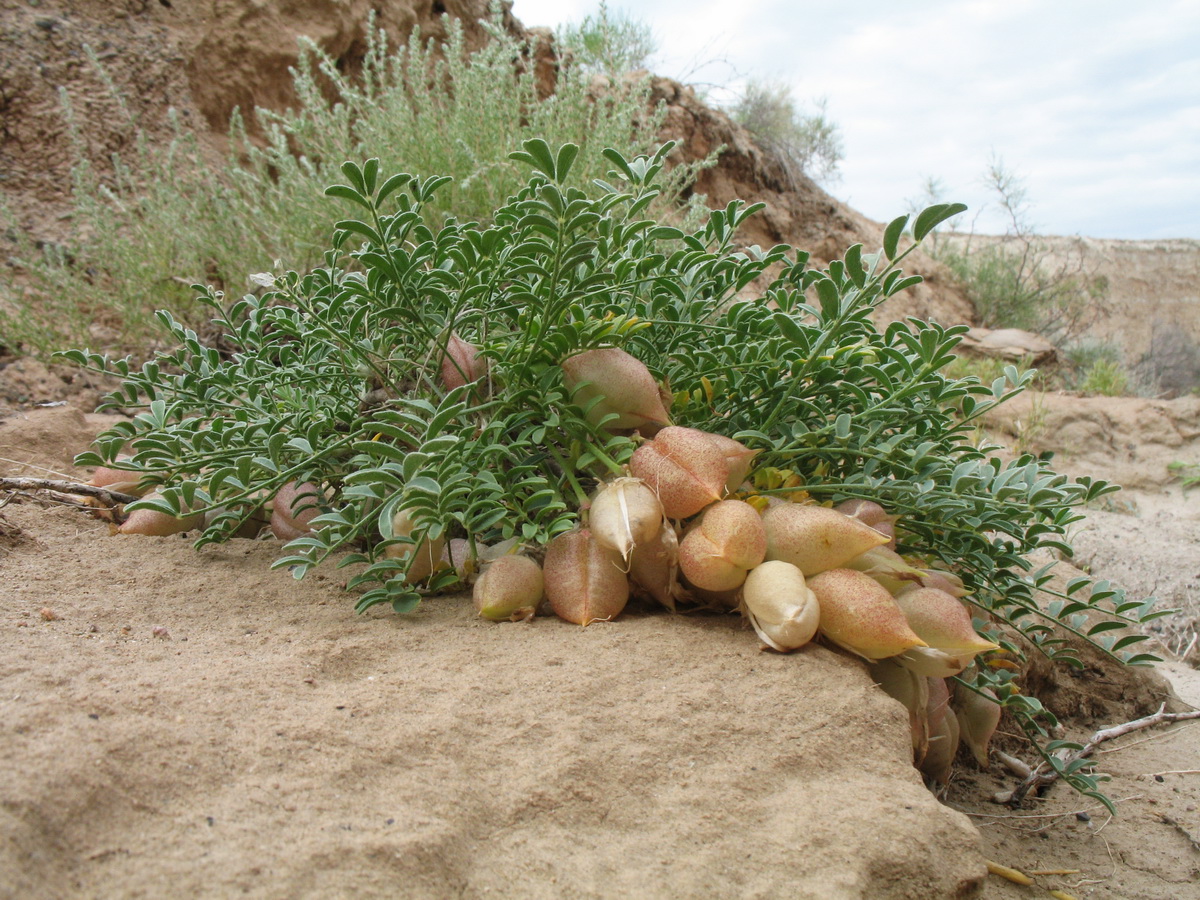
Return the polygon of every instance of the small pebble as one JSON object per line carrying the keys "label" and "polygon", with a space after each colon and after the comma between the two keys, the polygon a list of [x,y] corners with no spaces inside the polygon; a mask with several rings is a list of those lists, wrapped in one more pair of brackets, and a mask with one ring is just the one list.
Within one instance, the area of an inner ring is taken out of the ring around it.
{"label": "small pebble", "polygon": [[40,610],[40,617],[45,621],[56,621],[61,619],[61,616],[51,609],[47,607],[45,607]]}
{"label": "small pebble", "polygon": [[1085,812],[1078,812],[1075,817],[1078,821],[1083,822],[1090,822],[1091,820],[1089,813]]}
{"label": "small pebble", "polygon": [[168,630],[165,626],[157,625],[153,627],[152,632],[153,636],[159,639],[166,640],[170,640],[171,636]]}

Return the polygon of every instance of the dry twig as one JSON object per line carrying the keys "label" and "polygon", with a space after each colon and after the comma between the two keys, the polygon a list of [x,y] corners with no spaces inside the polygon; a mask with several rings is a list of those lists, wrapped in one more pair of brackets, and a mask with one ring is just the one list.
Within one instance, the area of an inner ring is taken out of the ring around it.
{"label": "dry twig", "polygon": [[[1200,718],[1200,710],[1181,713],[1166,713],[1164,703],[1155,714],[1097,731],[1082,748],[1065,755],[1062,759],[1064,768],[1090,755],[1100,744],[1129,733],[1153,726]],[[1022,780],[1012,792],[1007,802],[1012,807],[1018,807],[1030,790],[1051,784],[1059,778],[1060,774],[1043,761],[1027,777]]]}
{"label": "dry twig", "polygon": [[35,491],[48,493],[56,502],[67,502],[78,506],[78,501],[69,500],[66,495],[82,496],[91,498],[110,508],[137,500],[137,496],[109,490],[103,487],[60,480],[22,477],[0,477],[0,489],[15,492]]}

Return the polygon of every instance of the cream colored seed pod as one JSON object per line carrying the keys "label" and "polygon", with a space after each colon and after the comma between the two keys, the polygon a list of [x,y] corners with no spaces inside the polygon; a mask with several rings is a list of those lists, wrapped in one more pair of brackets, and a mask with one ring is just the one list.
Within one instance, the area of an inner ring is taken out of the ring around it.
{"label": "cream colored seed pod", "polygon": [[742,604],[747,617],[758,635],[766,645],[780,652],[789,652],[807,644],[816,633],[820,620],[820,603],[797,567],[783,561],[766,561],[749,572],[742,591]]}
{"label": "cream colored seed pod", "polygon": [[780,503],[769,506],[762,515],[767,534],[767,558],[785,561],[797,566],[807,577],[831,569],[840,567],[869,550],[887,543],[888,538],[858,520],[824,507],[791,503]]}

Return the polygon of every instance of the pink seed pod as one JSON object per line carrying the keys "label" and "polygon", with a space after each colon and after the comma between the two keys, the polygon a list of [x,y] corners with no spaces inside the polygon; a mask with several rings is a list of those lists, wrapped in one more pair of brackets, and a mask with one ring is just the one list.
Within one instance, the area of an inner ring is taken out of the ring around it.
{"label": "pink seed pod", "polygon": [[902,663],[927,676],[943,678],[961,673],[978,653],[999,648],[999,645],[982,637],[975,632],[969,612],[961,601],[946,592],[933,588],[917,587],[900,592],[894,598],[909,625],[927,646],[914,648],[899,656]]}
{"label": "pink seed pod", "polygon": [[893,552],[896,548],[896,523],[898,516],[888,514],[882,506],[873,501],[861,499],[849,499],[838,504],[833,508],[850,517],[855,518],[885,535],[889,540],[885,546]]}
{"label": "pink seed pod", "polygon": [[310,521],[322,513],[318,505],[323,498],[315,485],[307,482],[298,485],[296,482],[287,482],[280,487],[273,501],[270,519],[270,528],[275,537],[284,541],[289,541],[311,531]]}
{"label": "pink seed pod", "polygon": [[203,527],[204,514],[192,514],[176,518],[158,510],[142,509],[132,511],[124,523],[117,529],[118,533],[128,535],[132,534],[152,536],[167,536]]}
{"label": "pink seed pod", "polygon": [[871,661],[895,656],[914,647],[925,646],[923,641],[910,628],[900,608],[889,592],[867,575],[849,569],[833,568],[806,580],[820,604],[820,630],[832,643]]}
{"label": "pink seed pod", "polygon": [[849,517],[858,519],[869,526],[875,526],[880,523],[891,519],[882,506],[873,501],[861,499],[850,499],[841,502],[834,507],[835,510]]}
{"label": "pink seed pod", "polygon": [[790,652],[809,643],[817,632],[820,619],[820,605],[814,593],[808,587],[800,570],[791,564],[780,561],[766,561],[751,570],[746,578],[742,592],[742,609],[761,640],[769,647],[779,652]]}
{"label": "pink seed pod", "polygon": [[708,591],[721,592],[735,589],[745,582],[748,571],[763,562],[766,550],[766,534],[760,517],[753,507],[741,500],[724,500],[711,505],[704,512],[698,524],[685,535],[680,545],[680,569],[691,584]]}
{"label": "pink seed pod", "polygon": [[[151,488],[140,486],[140,472],[101,466],[96,468],[87,484],[98,487],[102,487],[115,492],[141,497],[145,495]],[[130,460],[130,456],[121,456],[117,461]]]}
{"label": "pink seed pod", "polygon": [[925,571],[908,564],[898,553],[881,544],[846,562],[844,567],[863,572],[877,581],[894,595],[904,590],[920,586],[920,579],[924,577]]}
{"label": "pink seed pod", "polygon": [[762,514],[768,541],[767,558],[792,562],[808,577],[830,569],[841,567],[867,551],[887,543],[887,538],[858,520],[824,507],[793,503],[770,505]]}
{"label": "pink seed pod", "polygon": [[711,503],[721,499],[729,472],[727,461],[717,446],[708,439],[707,433],[671,425],[659,431],[654,439],[643,444],[634,451],[629,464],[632,475],[642,479],[658,495],[666,516],[675,519],[685,518],[695,514]]}
{"label": "pink seed pod", "polygon": [[921,587],[936,588],[946,592],[957,598],[965,597],[970,593],[965,587],[963,580],[955,573],[942,570],[930,569],[923,569],[920,581]]}
{"label": "pink seed pod", "polygon": [[944,785],[948,783],[960,740],[960,725],[956,715],[943,715],[936,724],[930,719],[928,748],[919,766],[921,772],[931,783]]}
{"label": "pink seed pod", "polygon": [[479,615],[492,621],[525,620],[533,617],[544,593],[544,580],[542,570],[534,560],[524,556],[510,555],[498,559],[486,566],[473,587],[473,602]]}
{"label": "pink seed pod", "polygon": [[750,449],[737,440],[716,433],[687,428],[686,431],[703,436],[716,445],[726,461],[728,471],[725,488],[727,493],[735,493],[740,489],[751,471],[753,459],[760,451]]}
{"label": "pink seed pod", "polygon": [[543,570],[546,596],[555,614],[567,621],[584,626],[596,621],[608,621],[620,614],[629,600],[630,588],[619,554],[595,541],[587,529],[576,529],[557,536],[547,544]]}
{"label": "pink seed pod", "polygon": [[488,361],[480,357],[476,346],[460,338],[456,332],[452,332],[447,342],[446,350],[441,362],[440,370],[442,381],[448,391],[478,380],[486,374],[488,369]]}
{"label": "pink seed pod", "polygon": [[587,412],[587,420],[597,427],[606,416],[615,413],[618,417],[602,426],[609,431],[637,429],[644,435],[652,435],[669,423],[669,416],[660,393],[660,387],[644,364],[628,353],[617,348],[599,348],[574,355],[561,363],[565,384],[572,393],[575,402],[586,409],[593,400],[599,399]]}
{"label": "pink seed pod", "polygon": [[640,478],[620,477],[601,486],[592,501],[588,521],[593,538],[601,545],[617,551],[627,562],[635,547],[654,540],[661,530],[663,522],[663,509],[658,497]]}

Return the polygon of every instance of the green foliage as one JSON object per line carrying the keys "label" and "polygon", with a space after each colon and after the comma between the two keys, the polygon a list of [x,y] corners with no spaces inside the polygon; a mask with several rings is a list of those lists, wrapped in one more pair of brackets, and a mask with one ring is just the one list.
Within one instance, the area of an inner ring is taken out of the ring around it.
{"label": "green foliage", "polygon": [[1200,464],[1175,461],[1168,465],[1168,470],[1172,478],[1180,481],[1182,487],[1185,491],[1190,488],[1200,486]]}
{"label": "green foliage", "polygon": [[[285,481],[310,481],[326,493],[331,510],[313,522],[319,530],[290,542],[278,564],[300,576],[331,556],[362,567],[349,586],[365,588],[358,609],[387,602],[400,612],[413,609],[422,594],[452,587],[457,576],[445,569],[416,587],[403,577],[407,562],[386,556],[386,547],[445,535],[490,543],[514,537],[535,547],[578,523],[579,507],[598,480],[622,471],[635,440],[599,429],[571,399],[558,364],[584,349],[620,345],[673,387],[673,420],[733,437],[760,451],[760,466],[791,470],[818,500],[873,499],[902,517],[902,550],[958,571],[972,591],[983,631],[1017,657],[1019,637],[1054,659],[1078,665],[1064,634],[1071,633],[1132,664],[1149,662],[1132,627],[1160,615],[1105,583],[1076,578],[1045,607],[1037,591],[1050,591],[1051,566],[1032,571],[1028,555],[1042,547],[1069,552],[1064,536],[1084,505],[1116,489],[1104,482],[1068,479],[1031,454],[1003,465],[971,439],[978,419],[1030,380],[1010,366],[990,383],[944,374],[965,329],[909,319],[877,330],[870,315],[876,305],[919,281],[898,268],[915,244],[900,249],[907,215],[888,225],[880,254],[856,245],[823,270],[808,267],[808,254],[789,246],[740,248],[736,228],[762,206],[733,202],[690,234],[647,217],[670,146],[635,160],[606,149],[611,170],[590,194],[569,186],[580,148],[534,140],[512,156],[535,172],[523,189],[480,225],[429,214],[446,179],[385,175],[379,160],[343,165],[344,182],[328,189],[346,211],[322,266],[307,274],[281,273],[266,292],[226,304],[220,291],[198,286],[199,300],[214,312],[227,354],[208,346],[167,312],[159,316],[177,348],[140,367],[88,351],[63,354],[83,367],[120,376],[124,385],[105,402],[138,413],[101,436],[79,465],[111,464],[126,449],[145,481],[162,485],[161,498],[139,504],[169,511],[221,508],[197,543],[222,541]],[[1050,721],[1035,699],[1022,696],[1009,671],[980,665],[970,671],[969,684],[993,690],[1033,733]],[[437,375],[452,333],[478,346],[489,370],[479,381],[447,391]],[[943,204],[923,211],[910,223],[917,242],[962,206]],[[392,534],[391,517],[405,509],[416,525],[410,538]],[[757,300],[737,299],[750,284],[763,285]]]}
{"label": "green foliage", "polygon": [[732,117],[755,136],[760,144],[776,154],[790,167],[818,181],[829,180],[836,175],[838,166],[844,155],[839,129],[827,116],[824,101],[818,103],[816,113],[806,114],[798,110],[788,85],[752,80],[747,84],[741,97],[731,109]]}
{"label": "green foliage", "polygon": [[559,47],[570,62],[588,72],[604,74],[614,81],[634,71],[647,68],[649,59],[657,51],[657,44],[651,30],[644,22],[632,18],[621,12],[611,12],[606,2],[601,1],[595,14],[589,14],[578,25],[562,26],[555,37]]}
{"label": "green foliage", "polygon": [[[571,184],[583,186],[606,171],[601,149],[612,146],[629,155],[647,151],[654,142],[665,111],[650,108],[648,80],[614,82],[597,94],[593,74],[585,65],[562,65],[552,97],[540,97],[532,65],[513,70],[528,49],[493,23],[487,45],[469,53],[460,22],[447,18],[448,40],[435,47],[414,32],[406,47],[389,51],[383,31],[372,28],[360,76],[350,77],[312,42],[302,41],[299,67],[293,73],[298,106],[283,112],[260,110],[255,114],[264,141],[251,140],[239,116],[233,118],[229,155],[215,160],[203,152],[196,135],[172,115],[173,138],[155,145],[130,113],[127,122],[131,154],[113,158],[114,176],[101,179],[78,128],[72,128],[76,150],[70,239],[62,246],[39,248],[6,217],[13,233],[15,269],[0,271],[0,334],[8,348],[42,355],[74,342],[145,344],[153,336],[153,310],[165,308],[191,327],[199,327],[207,312],[194,301],[188,285],[199,280],[237,294],[246,288],[246,273],[270,270],[279,259],[302,271],[318,263],[333,222],[320,190],[337,177],[340,160],[378,156],[387,170],[443,172],[455,179],[429,203],[425,213],[437,222],[450,214],[483,221],[524,183],[523,171],[508,156],[532,135],[581,147]],[[676,166],[664,181],[661,205],[667,208],[709,160]],[[612,24],[605,17],[590,28],[603,39]],[[64,111],[71,122],[75,116],[64,96]],[[621,43],[614,35],[605,46]]]}

